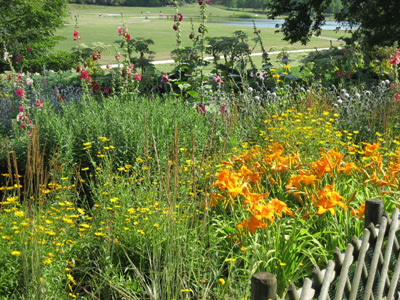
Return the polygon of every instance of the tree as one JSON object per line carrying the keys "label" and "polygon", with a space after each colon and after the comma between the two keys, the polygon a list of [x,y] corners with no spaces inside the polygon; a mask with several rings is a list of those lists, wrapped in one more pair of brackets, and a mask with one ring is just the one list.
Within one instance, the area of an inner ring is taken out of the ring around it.
{"label": "tree", "polygon": [[[67,10],[66,5],[69,0],[32,0],[28,1],[22,0],[0,0],[0,47],[11,53],[23,54],[29,52],[31,56],[35,53],[41,55],[44,49],[48,49],[54,46],[59,39],[55,34],[56,30],[64,25],[64,19],[67,15]],[[5,67],[3,63],[0,67],[0,71]]]}
{"label": "tree", "polygon": [[[342,24],[346,23],[353,28],[353,39],[360,39],[364,44],[369,46],[378,45],[391,45],[396,41],[400,42],[400,26],[399,9],[397,1],[389,0],[340,0],[342,8],[339,12],[335,13],[335,19]],[[274,18],[285,15],[286,19],[280,30],[284,35],[284,39],[292,43],[299,42],[306,44],[310,39],[313,34],[320,35],[322,26],[325,22],[325,18],[324,14],[327,10],[332,2],[332,0],[270,0],[267,6],[269,18]]]}
{"label": "tree", "polygon": [[237,6],[237,0],[224,0],[223,3],[223,5],[229,9],[232,8],[236,8]]}

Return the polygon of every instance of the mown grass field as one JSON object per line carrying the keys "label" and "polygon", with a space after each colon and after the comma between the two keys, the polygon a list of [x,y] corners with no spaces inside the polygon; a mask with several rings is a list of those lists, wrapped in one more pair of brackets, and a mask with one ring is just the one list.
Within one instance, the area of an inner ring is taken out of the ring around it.
{"label": "mown grass field", "polygon": [[[71,16],[65,27],[58,31],[59,35],[66,38],[54,49],[71,51],[79,42],[89,46],[95,43],[102,43],[109,46],[108,50],[102,53],[102,63],[107,64],[116,63],[114,55],[121,50],[117,41],[121,41],[116,28],[124,23],[128,26],[131,38],[151,38],[154,42],[150,49],[155,52],[154,60],[165,60],[171,58],[171,51],[176,48],[176,33],[172,28],[175,11],[174,7],[154,8],[112,7],[81,5],[70,5],[69,9]],[[275,29],[261,28],[261,36],[267,50],[276,51],[284,49],[308,49],[329,47],[329,44],[340,45],[340,41],[331,41],[319,38],[312,38],[309,44],[305,46],[298,43],[292,45],[282,40],[283,34],[275,33]],[[187,5],[178,9],[184,17],[181,27],[182,46],[192,46],[192,41],[188,37],[192,31],[191,18],[192,18],[195,34],[200,23],[198,16],[197,6]],[[207,28],[209,37],[232,36],[235,31],[242,30],[249,36],[250,46],[254,46],[253,37],[253,27],[212,24],[208,23]],[[231,17],[237,14],[244,14],[240,11],[230,11],[218,7],[210,6],[208,12],[210,16],[221,17]],[[345,33],[326,30],[321,35],[333,38],[339,38]],[[82,39],[78,41],[73,41],[73,32],[76,25]],[[263,16],[258,13],[245,12],[255,18]],[[260,47],[256,46],[254,52],[260,52]]]}

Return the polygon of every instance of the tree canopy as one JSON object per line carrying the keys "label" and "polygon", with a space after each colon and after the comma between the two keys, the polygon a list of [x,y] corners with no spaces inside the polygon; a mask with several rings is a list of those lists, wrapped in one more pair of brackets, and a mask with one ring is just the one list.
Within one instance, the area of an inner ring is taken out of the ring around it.
{"label": "tree canopy", "polygon": [[[340,10],[334,14],[336,20],[341,23],[346,24],[352,27],[353,39],[359,39],[366,45],[372,46],[375,45],[392,45],[395,41],[400,42],[400,28],[399,7],[397,1],[387,0],[355,0],[351,1],[341,0]],[[333,0],[270,0],[267,4],[267,10],[269,17],[274,18],[286,16],[286,20],[279,30],[284,33],[284,39],[292,43],[299,42],[306,44],[310,39],[313,34],[318,35],[321,33],[321,27],[325,22],[325,12],[330,6]]]}
{"label": "tree canopy", "polygon": [[29,52],[49,48],[55,45],[58,39],[55,35],[55,31],[63,25],[63,21],[67,14],[67,7],[66,9],[67,0],[32,0],[28,1],[24,0],[0,0],[0,47],[4,48],[8,51],[24,51],[21,49],[28,49]]}

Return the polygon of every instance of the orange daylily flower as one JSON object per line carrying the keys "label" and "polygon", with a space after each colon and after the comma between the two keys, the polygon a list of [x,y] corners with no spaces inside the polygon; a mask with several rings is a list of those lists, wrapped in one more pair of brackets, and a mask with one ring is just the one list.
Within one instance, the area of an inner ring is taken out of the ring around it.
{"label": "orange daylily flower", "polygon": [[251,207],[256,203],[260,201],[264,201],[262,200],[270,194],[268,192],[263,194],[259,194],[247,192],[245,196],[245,200],[242,203],[242,205],[250,204],[250,208]]}
{"label": "orange daylily flower", "polygon": [[323,214],[327,211],[329,210],[334,216],[335,212],[335,206],[339,206],[346,210],[346,206],[341,200],[341,199],[345,199],[336,191],[334,191],[334,187],[331,185],[327,185],[319,191],[317,193],[317,199],[318,200],[314,201],[314,206],[318,208],[318,210],[317,214]]}
{"label": "orange daylily flower", "polygon": [[358,170],[358,167],[352,162],[341,162],[337,169],[339,173],[340,172],[345,172],[348,176],[354,170]]}
{"label": "orange daylily flower", "polygon": [[284,202],[279,200],[275,198],[273,198],[270,203],[274,208],[274,212],[280,216],[281,218],[282,216],[282,212],[288,215],[292,215],[292,212]]}
{"label": "orange daylily flower", "polygon": [[267,224],[263,223],[261,220],[256,218],[257,217],[252,216],[250,220],[244,219],[241,223],[237,224],[236,228],[240,230],[241,229],[242,229],[246,232],[250,230],[254,236],[256,229],[260,228],[264,228],[267,227]]}
{"label": "orange daylily flower", "polygon": [[365,214],[365,204],[366,206],[365,202],[358,208],[360,209],[352,209],[350,213],[352,216],[356,216],[360,219],[362,219],[362,218]]}
{"label": "orange daylily flower", "polygon": [[369,157],[374,156],[378,149],[379,151],[380,147],[380,143],[378,142],[376,143],[371,144],[369,143],[364,143],[365,147],[364,149],[365,151],[365,157]]}

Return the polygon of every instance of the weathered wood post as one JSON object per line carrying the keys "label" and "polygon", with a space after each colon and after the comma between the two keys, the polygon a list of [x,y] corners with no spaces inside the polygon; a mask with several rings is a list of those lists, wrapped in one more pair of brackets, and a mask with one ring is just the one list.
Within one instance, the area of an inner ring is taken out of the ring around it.
{"label": "weathered wood post", "polygon": [[277,288],[277,279],[273,274],[265,272],[261,272],[253,275],[251,279],[251,300],[276,300]]}
{"label": "weathered wood post", "polygon": [[381,223],[382,219],[383,211],[383,201],[378,199],[368,199],[367,201],[366,199],[365,214],[365,221],[364,228],[368,227],[370,223],[373,223],[374,225],[375,226]]}

